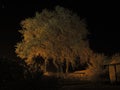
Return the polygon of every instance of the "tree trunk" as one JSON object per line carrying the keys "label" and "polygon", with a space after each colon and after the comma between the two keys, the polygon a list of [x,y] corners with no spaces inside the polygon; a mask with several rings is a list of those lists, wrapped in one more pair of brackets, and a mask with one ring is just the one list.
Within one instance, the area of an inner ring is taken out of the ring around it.
{"label": "tree trunk", "polygon": [[45,65],[44,72],[47,72],[47,60],[45,60]]}
{"label": "tree trunk", "polygon": [[66,73],[68,73],[69,65],[68,61],[67,63],[66,61]]}
{"label": "tree trunk", "polygon": [[64,78],[62,77],[64,77],[63,74],[63,68],[61,63],[60,65],[60,77]]}
{"label": "tree trunk", "polygon": [[56,74],[57,72],[57,77],[59,77],[59,66],[58,65],[54,60],[53,63],[55,66],[57,70],[57,71]]}

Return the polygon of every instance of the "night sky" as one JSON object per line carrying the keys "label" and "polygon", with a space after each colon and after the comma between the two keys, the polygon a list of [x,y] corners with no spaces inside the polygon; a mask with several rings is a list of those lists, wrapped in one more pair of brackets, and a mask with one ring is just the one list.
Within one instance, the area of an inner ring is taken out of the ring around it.
{"label": "night sky", "polygon": [[81,18],[85,18],[88,28],[88,29],[91,34],[87,37],[89,38],[90,46],[95,52],[101,53],[105,53],[106,55],[110,55],[115,53],[120,52],[120,36],[119,17],[119,3],[117,2],[97,2],[99,1],[95,2],[91,2],[91,0],[85,2],[81,2],[85,0],[22,0],[14,0],[16,1],[8,0],[2,0],[0,3],[0,56],[4,56],[11,57],[11,58],[15,57],[14,48],[14,46],[17,42],[21,41],[21,34],[18,33],[18,30],[21,29],[20,26],[20,22],[26,18],[34,16],[36,11],[42,12],[40,11],[45,8],[52,9],[57,5],[59,5],[69,9],[78,14]]}

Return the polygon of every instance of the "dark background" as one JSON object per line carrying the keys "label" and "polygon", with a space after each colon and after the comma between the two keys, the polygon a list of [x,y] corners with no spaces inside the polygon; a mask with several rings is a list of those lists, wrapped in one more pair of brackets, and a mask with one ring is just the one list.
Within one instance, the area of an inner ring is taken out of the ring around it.
{"label": "dark background", "polygon": [[59,5],[69,9],[78,14],[81,18],[85,18],[85,19],[87,23],[89,32],[91,33],[88,38],[89,38],[90,43],[90,47],[96,52],[100,53],[104,53],[107,55],[112,55],[112,54],[120,52],[120,39],[119,15],[119,3],[114,1],[115,2],[111,1],[106,2],[104,1],[96,1],[87,0],[89,1],[81,0],[22,0],[14,0],[16,1],[10,0],[2,0],[0,3],[0,56],[4,56],[12,58],[16,57],[14,47],[17,42],[21,41],[21,34],[18,33],[18,30],[21,29],[20,24],[20,22],[26,18],[34,16],[36,11],[42,12],[40,11],[45,8],[52,9],[57,5]]}

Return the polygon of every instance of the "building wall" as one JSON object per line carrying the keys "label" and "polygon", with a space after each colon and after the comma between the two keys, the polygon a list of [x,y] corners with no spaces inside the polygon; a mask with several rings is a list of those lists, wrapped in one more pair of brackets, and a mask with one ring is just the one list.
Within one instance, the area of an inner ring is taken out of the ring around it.
{"label": "building wall", "polygon": [[117,81],[120,82],[120,64],[119,64],[117,65],[116,66],[116,71],[117,77]]}

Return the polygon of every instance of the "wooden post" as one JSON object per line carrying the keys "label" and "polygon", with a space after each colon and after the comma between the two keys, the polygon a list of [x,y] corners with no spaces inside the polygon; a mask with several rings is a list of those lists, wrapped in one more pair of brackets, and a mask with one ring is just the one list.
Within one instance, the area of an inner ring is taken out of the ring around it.
{"label": "wooden post", "polygon": [[116,81],[116,77],[115,66],[113,65],[109,65],[109,75],[111,83],[115,83]]}

